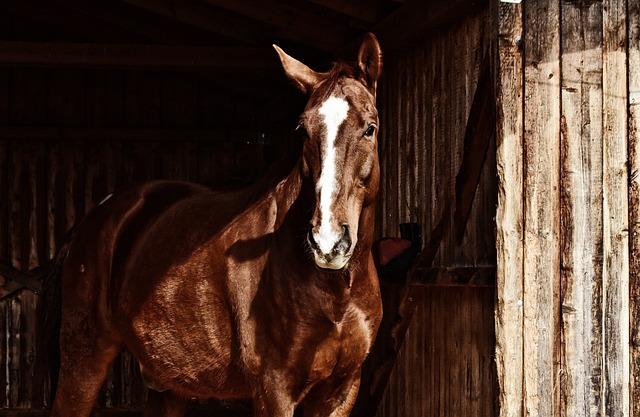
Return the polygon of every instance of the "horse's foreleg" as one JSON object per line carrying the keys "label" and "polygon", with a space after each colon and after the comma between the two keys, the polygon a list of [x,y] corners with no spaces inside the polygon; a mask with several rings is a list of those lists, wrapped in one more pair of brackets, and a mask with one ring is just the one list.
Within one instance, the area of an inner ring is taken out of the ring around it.
{"label": "horse's foreleg", "polygon": [[335,387],[330,382],[326,382],[314,388],[304,401],[304,417],[348,417],[355,403],[360,385],[360,377],[359,376],[349,379]]}
{"label": "horse's foreleg", "polygon": [[259,386],[254,387],[253,406],[254,410],[253,417],[293,417],[296,404],[292,399],[285,384],[286,378],[283,378],[281,372],[276,370],[266,372],[263,376]]}
{"label": "horse's foreleg", "polygon": [[144,414],[144,417],[182,417],[187,413],[189,401],[176,395],[169,391],[159,392],[149,389],[149,395]]}
{"label": "horse's foreleg", "polygon": [[94,403],[107,374],[109,366],[119,352],[119,346],[111,342],[100,342],[80,336],[81,341],[76,337],[65,337],[64,332],[61,336],[61,365],[57,389],[51,415],[53,417],[88,417],[91,413]]}

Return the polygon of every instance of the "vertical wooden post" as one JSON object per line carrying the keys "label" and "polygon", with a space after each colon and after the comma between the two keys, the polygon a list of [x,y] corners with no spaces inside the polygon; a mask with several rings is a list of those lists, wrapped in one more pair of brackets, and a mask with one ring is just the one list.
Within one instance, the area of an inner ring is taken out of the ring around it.
{"label": "vertical wooden post", "polygon": [[640,39],[640,2],[631,0],[628,4],[628,42],[628,46],[629,118],[628,124],[629,134],[628,142],[629,146],[630,181],[629,198],[630,251],[630,337],[631,373],[630,382],[631,416],[640,417],[640,171]]}
{"label": "vertical wooden post", "polygon": [[561,16],[562,44],[561,72],[562,76],[561,105],[561,231],[561,299],[562,335],[561,415],[568,417],[600,416],[602,381],[602,308],[601,304],[602,250],[602,67],[602,4],[598,2],[562,2]]}
{"label": "vertical wooden post", "polygon": [[603,330],[604,386],[603,393],[605,400],[603,414],[609,417],[629,416],[629,273],[628,200],[627,139],[627,78],[626,47],[627,43],[626,0],[604,0],[603,5],[603,203]]}
{"label": "vertical wooden post", "polygon": [[523,56],[521,44],[523,34],[522,5],[516,4],[500,3],[497,16],[498,30],[498,64],[496,78],[497,125],[496,138],[496,153],[497,173],[499,178],[497,214],[496,218],[497,282],[496,329],[496,358],[499,387],[500,417],[522,417],[523,349],[523,202],[523,155],[522,151],[523,129]]}

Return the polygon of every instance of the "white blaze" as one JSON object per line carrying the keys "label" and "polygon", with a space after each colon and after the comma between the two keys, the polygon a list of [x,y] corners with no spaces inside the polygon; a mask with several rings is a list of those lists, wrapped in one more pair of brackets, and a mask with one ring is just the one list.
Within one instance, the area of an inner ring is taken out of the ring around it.
{"label": "white blaze", "polygon": [[332,214],[331,210],[335,191],[336,179],[336,158],[335,141],[340,126],[346,118],[349,108],[347,101],[341,98],[331,96],[322,105],[319,110],[324,119],[326,135],[320,179],[317,185],[320,196],[320,225],[318,234],[315,238],[320,250],[325,253],[329,253],[333,248],[340,236],[336,234],[331,226]]}

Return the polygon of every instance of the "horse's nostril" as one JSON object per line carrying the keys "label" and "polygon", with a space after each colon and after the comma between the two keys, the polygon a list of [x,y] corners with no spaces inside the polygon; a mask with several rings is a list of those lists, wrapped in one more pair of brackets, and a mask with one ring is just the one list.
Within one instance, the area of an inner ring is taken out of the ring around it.
{"label": "horse's nostril", "polygon": [[350,236],[349,228],[348,225],[342,225],[342,235],[340,239],[336,244],[333,250],[337,255],[337,253],[346,254],[351,247],[352,242]]}
{"label": "horse's nostril", "polygon": [[311,248],[312,248],[315,250],[319,249],[318,248],[317,242],[315,241],[312,228],[309,228],[307,235],[307,240]]}

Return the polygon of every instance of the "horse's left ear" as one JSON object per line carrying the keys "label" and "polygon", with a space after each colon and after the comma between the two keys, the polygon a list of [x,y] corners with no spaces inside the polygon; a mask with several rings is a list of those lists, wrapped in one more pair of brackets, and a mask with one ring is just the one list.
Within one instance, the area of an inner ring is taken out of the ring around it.
{"label": "horse's left ear", "polygon": [[361,73],[361,78],[373,93],[375,93],[377,82],[381,74],[383,65],[381,48],[377,39],[373,33],[367,33],[360,48],[358,55],[358,66]]}

